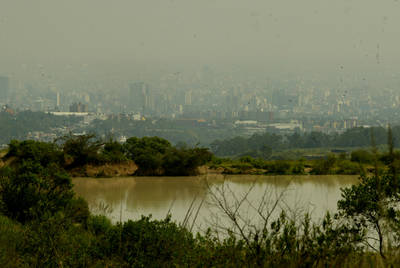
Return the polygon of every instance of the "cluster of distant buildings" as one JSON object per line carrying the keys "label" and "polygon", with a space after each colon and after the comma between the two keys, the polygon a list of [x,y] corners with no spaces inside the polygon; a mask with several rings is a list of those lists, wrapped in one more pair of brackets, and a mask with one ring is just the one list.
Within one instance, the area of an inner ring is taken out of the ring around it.
{"label": "cluster of distant buildings", "polygon": [[[188,81],[168,80],[164,84],[139,81],[131,82],[115,81],[111,84],[103,85],[103,90],[96,90],[99,85],[95,83],[79,84],[76,89],[63,91],[54,86],[39,84],[25,84],[19,86],[17,95],[11,88],[9,77],[0,74],[0,103],[2,110],[11,113],[21,110],[26,110],[50,112],[56,115],[72,115],[89,117],[95,115],[110,118],[122,115],[128,115],[136,120],[165,118],[185,122],[195,122],[194,124],[218,126],[232,125],[236,128],[246,129],[249,133],[261,131],[266,129],[282,133],[301,131],[339,132],[358,126],[384,124],[384,121],[400,118],[394,109],[400,108],[400,95],[392,90],[381,91],[384,97],[377,97],[363,91],[361,87],[351,90],[339,89],[335,90],[324,87],[319,89],[310,82],[306,84],[300,80],[276,81],[269,84],[246,82],[234,82],[234,79],[218,81],[218,77],[206,69],[199,80]],[[379,117],[385,120],[378,121]]]}

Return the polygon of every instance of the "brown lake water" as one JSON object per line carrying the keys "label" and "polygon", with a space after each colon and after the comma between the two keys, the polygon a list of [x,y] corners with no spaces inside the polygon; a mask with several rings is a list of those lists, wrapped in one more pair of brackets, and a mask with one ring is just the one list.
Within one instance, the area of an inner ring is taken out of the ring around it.
{"label": "brown lake water", "polygon": [[96,214],[104,214],[114,222],[132,219],[138,219],[142,216],[151,214],[154,219],[164,219],[170,212],[174,221],[181,222],[186,218],[189,227],[193,226],[193,230],[203,230],[214,225],[229,225],[229,221],[216,206],[216,199],[221,200],[223,205],[234,211],[239,207],[238,211],[243,221],[258,223],[261,219],[259,212],[268,213],[279,198],[277,205],[271,215],[276,218],[282,209],[293,217],[309,212],[312,216],[313,220],[318,221],[328,211],[335,212],[337,203],[341,196],[340,188],[350,186],[358,181],[356,176],[331,175],[327,176],[260,176],[238,175],[229,176],[217,175],[206,175],[208,176],[185,177],[143,177],[109,178],[102,179],[94,178],[73,178],[74,189],[78,195],[83,197],[88,201],[91,211]]}

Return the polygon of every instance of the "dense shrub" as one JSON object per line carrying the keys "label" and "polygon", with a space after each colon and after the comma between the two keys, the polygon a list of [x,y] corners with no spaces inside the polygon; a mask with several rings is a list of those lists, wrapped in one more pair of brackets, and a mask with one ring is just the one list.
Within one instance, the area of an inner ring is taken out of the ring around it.
{"label": "dense shrub", "polygon": [[334,168],[337,160],[335,156],[336,155],[330,154],[324,159],[322,159],[316,160],[313,166],[312,171],[313,174],[320,175],[330,174],[334,173]]}
{"label": "dense shrub", "polygon": [[359,149],[361,150],[358,150],[351,152],[351,161],[360,163],[369,164],[373,163],[374,159],[374,155],[370,152],[367,150]]}
{"label": "dense shrub", "polygon": [[17,250],[23,245],[23,243],[25,232],[25,228],[20,224],[0,214],[0,267],[15,267],[22,266],[21,259]]}
{"label": "dense shrub", "polygon": [[174,148],[170,148],[163,157],[162,166],[165,172],[165,175],[175,176],[196,175],[198,167],[205,164],[211,160],[211,154],[208,149],[202,148],[194,148],[186,149],[184,148],[180,149]]}
{"label": "dense shrub", "polygon": [[30,161],[34,162],[39,163],[43,166],[46,166],[52,163],[60,164],[62,159],[62,153],[56,144],[36,141],[30,140],[22,141],[12,140],[9,145],[8,151],[5,158],[15,157],[15,161],[19,163],[23,161]]}
{"label": "dense shrub", "polygon": [[99,164],[102,162],[99,153],[101,148],[103,144],[94,134],[84,135],[80,135],[76,136],[71,134],[61,138],[60,140],[62,143],[61,147],[64,154],[64,158],[69,161],[65,161],[65,166],[68,168],[80,167],[89,164]]}
{"label": "dense shrub", "polygon": [[125,154],[124,150],[124,146],[120,143],[116,141],[112,140],[108,140],[110,141],[105,142],[100,156],[101,160],[101,162],[106,163],[120,163],[125,161],[128,159]]}
{"label": "dense shrub", "polygon": [[139,138],[133,137],[128,139],[124,145],[127,156],[137,164],[139,168],[134,175],[167,175],[174,176],[197,175],[197,167],[203,165],[212,159],[212,154],[205,148],[186,148],[184,145],[179,148],[172,146],[168,141],[158,137],[147,137]]}
{"label": "dense shrub", "polygon": [[350,175],[364,174],[365,172],[365,171],[361,163],[356,163],[346,160],[341,160],[337,161],[337,169],[335,173],[337,174]]}
{"label": "dense shrub", "polygon": [[267,162],[265,166],[267,170],[267,173],[272,174],[282,175],[289,174],[291,173],[291,169],[292,167],[289,161],[279,160],[275,160],[277,161]]}
{"label": "dense shrub", "polygon": [[10,168],[2,169],[0,173],[0,211],[9,217],[23,223],[33,220],[40,220],[44,218],[50,217],[57,212],[67,208],[67,211],[79,211],[82,215],[76,219],[83,219],[88,210],[87,205],[83,200],[74,200],[74,194],[72,190],[72,185],[70,177],[64,171],[54,164],[44,167],[38,163],[30,161],[25,161],[13,169]]}
{"label": "dense shrub", "polygon": [[303,160],[299,160],[299,161],[294,162],[292,169],[292,173],[298,175],[306,174],[305,173],[305,165]]}
{"label": "dense shrub", "polygon": [[150,266],[155,267],[184,265],[188,263],[187,257],[191,256],[187,253],[192,251],[195,245],[194,240],[191,233],[185,229],[178,226],[168,218],[160,221],[156,220],[151,220],[150,217],[143,217],[138,221],[129,221],[123,224],[122,229],[122,254],[124,259],[130,266],[139,267],[146,267]]}
{"label": "dense shrub", "polygon": [[88,232],[80,226],[76,226],[66,221],[62,214],[58,214],[39,222],[36,221],[26,225],[27,229],[23,240],[23,244],[18,251],[25,265],[31,267],[86,267],[104,258],[104,256],[95,256],[92,252],[96,239]]}

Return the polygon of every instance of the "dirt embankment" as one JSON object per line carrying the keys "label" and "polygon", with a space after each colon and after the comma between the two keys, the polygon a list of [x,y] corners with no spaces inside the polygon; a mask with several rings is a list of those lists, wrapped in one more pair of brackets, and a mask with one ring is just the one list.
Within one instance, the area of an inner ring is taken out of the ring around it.
{"label": "dirt embankment", "polygon": [[223,167],[213,168],[208,167],[210,166],[204,165],[197,168],[197,173],[198,175],[215,174],[223,174],[223,173],[225,169]]}
{"label": "dirt embankment", "polygon": [[74,169],[69,172],[72,177],[116,177],[129,176],[133,175],[138,168],[136,164],[132,161],[128,161],[123,163],[108,164],[100,165],[101,166],[93,165],[86,165],[82,167]]}
{"label": "dirt embankment", "polygon": [[2,151],[0,151],[0,168],[4,166],[5,165],[5,161],[4,163],[3,158],[6,154],[6,151],[4,150]]}

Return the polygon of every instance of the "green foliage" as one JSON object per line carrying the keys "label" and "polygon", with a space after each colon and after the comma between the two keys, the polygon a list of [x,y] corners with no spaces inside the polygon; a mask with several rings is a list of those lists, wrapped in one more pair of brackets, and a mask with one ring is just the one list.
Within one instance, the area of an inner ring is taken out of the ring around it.
{"label": "green foliage", "polygon": [[129,159],[132,159],[140,168],[136,171],[136,175],[162,175],[163,173],[162,165],[163,161],[163,155],[172,147],[170,143],[166,140],[158,137],[142,137],[144,138],[130,137],[124,145],[125,150]]}
{"label": "green foliage", "polygon": [[72,161],[66,161],[64,165],[68,168],[72,168],[86,165],[87,164],[98,164],[101,162],[99,158],[99,152],[103,144],[100,140],[96,139],[95,134],[81,135],[75,136],[72,134],[65,136],[60,139],[63,142],[61,146],[64,154],[64,158],[68,159],[72,158]]}
{"label": "green foliage", "polygon": [[374,160],[374,156],[370,151],[362,149],[358,149],[360,150],[356,150],[351,153],[351,161],[365,164],[372,164]]}
{"label": "green foliage", "polygon": [[[250,156],[243,156],[237,160],[223,159],[217,158],[210,163],[211,168],[216,169],[220,167],[224,168],[224,174],[255,174],[278,175],[303,175],[308,173],[320,175],[336,174],[347,175],[356,175],[365,174],[366,170],[362,164],[353,162],[349,160],[341,158],[336,158],[335,154],[330,154],[324,159],[309,161],[303,159],[297,160],[283,160],[267,161],[260,158],[255,159]],[[400,160],[393,163],[400,172]]]}
{"label": "green foliage", "polygon": [[9,145],[9,149],[5,157],[6,159],[11,157],[15,157],[17,162],[30,161],[39,163],[43,166],[47,166],[51,163],[60,163],[62,158],[62,153],[59,149],[56,144],[36,141],[30,140],[22,141],[12,140]]}
{"label": "green foliage", "polygon": [[335,155],[331,154],[324,159],[316,160],[313,166],[312,173],[318,175],[323,175],[330,174],[334,173],[333,169],[335,166],[337,160]]}
{"label": "green foliage", "polygon": [[293,164],[292,171],[293,174],[300,175],[305,174],[305,165],[304,160],[300,160],[298,161],[297,161]]}
{"label": "green foliage", "polygon": [[140,156],[144,154],[165,154],[168,149],[172,147],[170,143],[166,140],[158,137],[142,137],[144,138],[131,137],[125,142],[124,146],[129,158],[135,161]]}
{"label": "green foliage", "polygon": [[337,166],[337,170],[336,168],[335,174],[351,175],[364,174],[365,174],[365,171],[361,163],[356,163],[346,160],[338,160],[336,164]]}
{"label": "green foliage", "polygon": [[23,244],[24,237],[25,233],[24,227],[8,218],[0,214],[0,267],[18,267],[22,266],[21,261],[19,257],[18,250]]}
{"label": "green foliage", "polygon": [[71,180],[64,171],[54,164],[44,167],[37,163],[30,161],[25,161],[13,169],[8,168],[1,170],[0,179],[0,197],[1,211],[4,215],[23,223],[34,220],[46,218],[67,207],[72,210],[76,209],[78,204],[81,208],[79,210],[85,210],[82,206],[82,201],[71,204],[74,199]]}
{"label": "green foliage", "polygon": [[205,164],[211,160],[211,153],[205,148],[193,148],[187,149],[183,148],[179,149],[175,148],[170,148],[163,156],[162,163],[162,167],[166,175],[173,176],[178,176],[197,175],[197,167]]}
{"label": "green foliage", "polygon": [[342,190],[342,198],[338,203],[339,215],[350,221],[351,224],[359,229],[362,234],[367,234],[373,230],[375,236],[378,240],[378,244],[368,244],[374,249],[378,250],[383,257],[384,255],[384,242],[389,243],[396,247],[400,247],[400,229],[396,228],[400,225],[400,211],[398,205],[400,201],[400,182],[399,177],[395,177],[391,174],[385,174],[378,177],[373,176],[369,177],[363,176],[360,177],[360,183]]}
{"label": "green foliage", "polygon": [[92,252],[92,245],[96,240],[91,234],[79,226],[71,225],[61,214],[57,214],[40,222],[35,221],[28,225],[23,241],[23,245],[18,249],[18,251],[25,265],[32,267],[86,267],[90,264],[96,264],[95,256]]}
{"label": "green foliage", "polygon": [[135,173],[135,175],[144,176],[162,175],[164,174],[164,170],[162,169],[163,163],[163,155],[159,153],[153,154],[147,153],[143,153],[143,154],[136,156],[134,160],[135,162],[139,167],[139,168]]}
{"label": "green foliage", "polygon": [[238,162],[233,164],[232,163],[231,167],[238,170],[236,172],[233,170],[228,170],[224,173],[235,174],[245,174],[252,169],[253,169],[253,165],[251,163],[245,162]]}
{"label": "green foliage", "polygon": [[68,127],[73,125],[81,121],[83,117],[60,116],[56,116],[49,113],[39,112],[25,111],[19,112],[15,115],[12,115],[6,112],[0,112],[0,144],[5,144],[9,143],[13,139],[22,139],[26,137],[30,132],[42,131],[47,132],[53,132],[54,128],[63,127]]}
{"label": "green foliage", "polygon": [[106,163],[120,163],[124,162],[128,159],[125,154],[124,147],[122,144],[114,140],[110,139],[109,141],[105,142],[99,158],[101,158],[101,162]]}
{"label": "green foliage", "polygon": [[[288,149],[313,148],[332,148],[355,147],[369,147],[371,144],[371,131],[373,131],[377,145],[381,145],[386,144],[388,131],[381,127],[367,128],[360,127],[350,129],[340,134],[332,134],[330,135],[319,132],[313,132],[301,134],[296,133],[289,135],[278,135],[270,133],[256,134],[248,138],[240,137],[236,137],[223,140],[216,140],[211,143],[211,151],[218,156],[238,156],[249,155],[255,158],[260,157],[264,159],[274,159],[273,153],[283,151]],[[395,140],[392,146],[399,146],[400,142],[400,126],[393,128],[392,132]]]}
{"label": "green foliage", "polygon": [[[369,177],[361,176],[360,183],[342,190],[342,198],[338,203],[338,213],[332,218],[328,212],[320,224],[312,223],[309,214],[298,220],[289,218],[285,212],[270,222],[266,216],[264,226],[259,228],[249,223],[249,232],[236,232],[244,229],[230,229],[224,238],[211,234],[210,230],[203,235],[199,234],[194,238],[189,230],[172,222],[170,216],[163,220],[153,220],[149,217],[143,217],[139,220],[113,224],[106,217],[90,215],[86,201],[75,197],[70,179],[58,162],[60,152],[55,144],[28,142],[12,142],[8,156],[17,158],[13,165],[0,169],[0,265],[6,267],[169,267],[329,267],[350,267],[368,265],[395,266],[400,259],[399,251],[400,247],[400,178],[395,167],[398,159],[393,149],[387,156],[387,173]],[[96,153],[96,157],[107,152],[111,155],[120,154],[122,150],[136,161],[144,163],[147,156],[159,158],[148,162],[148,170],[160,169],[166,174],[192,174],[198,166],[210,161],[216,165],[224,165],[241,170],[257,168],[276,174],[302,174],[307,163],[303,160],[295,161],[267,161],[246,156],[236,160],[214,158],[205,148],[172,147],[167,141],[157,138],[138,139],[133,137],[128,145],[122,146],[111,141]],[[314,172],[347,174],[362,168],[360,160],[351,162],[346,159],[330,155],[325,159],[316,161],[313,166]],[[236,210],[231,204],[223,203],[228,199],[220,199],[225,208]],[[377,250],[383,258],[379,258],[364,245]],[[237,217],[227,217],[234,221]]]}
{"label": "green foliage", "polygon": [[265,166],[268,174],[273,174],[282,175],[291,174],[292,166],[290,162],[288,161],[281,160],[277,160],[275,161],[267,162]]}
{"label": "green foliage", "polygon": [[129,266],[140,267],[146,267],[150,266],[155,267],[178,265],[182,265],[187,264],[188,252],[192,251],[195,245],[194,240],[191,233],[171,222],[169,218],[161,221],[155,220],[151,220],[150,217],[143,217],[138,221],[129,221],[123,224],[122,229],[122,254],[123,258]]}
{"label": "green foliage", "polygon": [[176,176],[197,175],[197,167],[198,167],[212,160],[212,154],[205,148],[187,148],[185,145],[179,148],[171,146],[171,144],[166,140],[156,137],[147,137],[139,138],[133,137],[128,139],[124,146],[129,158],[133,160],[139,167],[135,174],[136,175],[165,175]]}

